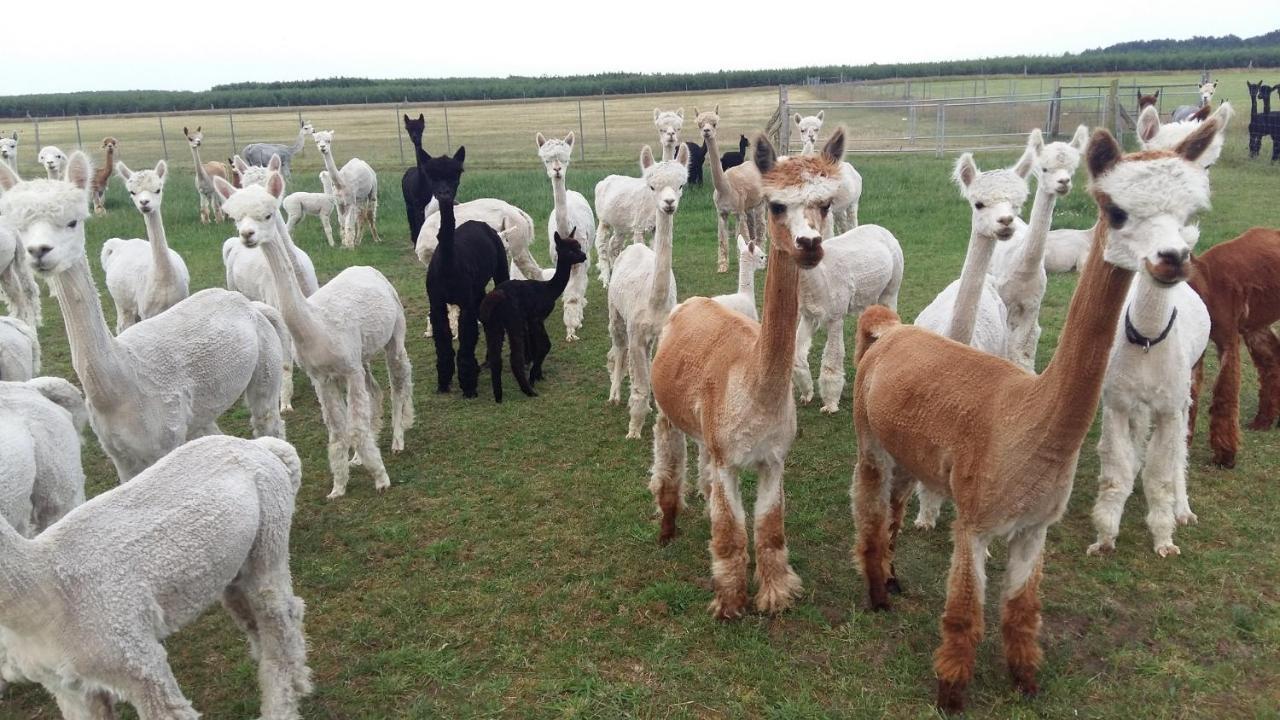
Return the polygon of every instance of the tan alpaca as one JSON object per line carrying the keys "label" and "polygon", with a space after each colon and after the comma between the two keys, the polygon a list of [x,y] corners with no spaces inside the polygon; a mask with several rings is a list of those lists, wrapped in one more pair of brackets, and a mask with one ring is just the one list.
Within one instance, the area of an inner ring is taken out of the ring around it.
{"label": "tan alpaca", "polygon": [[706,143],[714,188],[713,199],[718,215],[717,235],[718,239],[718,260],[717,271],[723,273],[728,271],[728,255],[730,244],[729,216],[733,215],[736,221],[735,234],[743,234],[744,227],[749,241],[761,244],[762,238],[761,216],[764,198],[761,174],[755,163],[747,162],[725,171],[721,168],[716,133],[719,120],[718,105],[713,110],[699,113],[695,107],[696,124]]}
{"label": "tan alpaca", "polygon": [[217,161],[201,162],[199,150],[203,140],[202,128],[198,125],[194,132],[184,126],[183,131],[192,153],[196,176],[195,181],[199,199],[201,224],[208,224],[213,217],[220,224],[225,218],[221,206],[221,196],[216,193],[212,178],[217,177],[229,180],[227,165]]}
{"label": "tan alpaca", "polygon": [[708,298],[693,298],[676,307],[663,331],[652,367],[652,386],[659,413],[654,428],[654,459],[650,487],[662,516],[660,543],[673,538],[684,493],[686,434],[699,445],[699,484],[709,505],[714,599],[710,606],[717,619],[741,617],[747,602],[747,531],[737,472],[747,467],[759,471],[754,517],[757,591],[754,604],[759,611],[775,613],[790,607],[801,588],[801,581],[789,565],[784,529],[783,469],[796,432],[796,413],[791,380],[799,302],[799,275],[816,267],[823,257],[821,230],[838,188],[845,136],[842,128],[834,133],[820,155],[798,158],[778,158],[772,145],[762,135],[755,143],[754,164],[762,174],[764,194],[769,204],[771,246],[764,295],[763,323],[758,324]]}
{"label": "tan alpaca", "polygon": [[1209,189],[1206,171],[1195,162],[1219,132],[1220,121],[1208,121],[1174,151],[1150,151],[1126,156],[1108,131],[1095,131],[1087,152],[1091,189],[1100,211],[1092,250],[1073,297],[1057,351],[1041,376],[1033,375],[1011,363],[915,326],[901,325],[893,312],[880,306],[867,311],[860,320],[853,416],[860,450],[851,494],[859,536],[854,556],[861,562],[873,609],[889,609],[888,593],[898,589],[892,557],[912,481],[955,499],[954,543],[942,629],[942,645],[934,655],[939,707],[950,712],[962,709],[982,633],[986,550],[992,539],[1008,538],[1009,556],[1001,626],[1006,660],[1015,685],[1027,695],[1038,691],[1040,604],[1038,596],[1046,529],[1063,515],[1070,494],[1080,447],[1096,413],[1115,327],[1134,274],[1140,270],[1162,283],[1185,280],[1190,250],[1181,230],[1208,204]]}

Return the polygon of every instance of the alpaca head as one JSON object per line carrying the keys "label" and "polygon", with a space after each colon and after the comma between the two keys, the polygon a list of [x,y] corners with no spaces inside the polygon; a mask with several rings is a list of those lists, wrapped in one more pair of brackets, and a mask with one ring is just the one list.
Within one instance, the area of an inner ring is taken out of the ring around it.
{"label": "alpaca head", "polygon": [[1193,120],[1162,124],[1158,112],[1152,107],[1144,109],[1138,120],[1137,133],[1143,150],[1173,150],[1198,130],[1203,124],[1217,118],[1216,125],[1221,131],[1214,135],[1212,144],[1207,151],[1198,155],[1198,162],[1205,168],[1212,166],[1220,156],[1225,138],[1225,129],[1234,112],[1230,103],[1224,102],[1205,121]]}
{"label": "alpaca head", "polygon": [[40,179],[24,182],[6,165],[0,163],[0,214],[21,239],[34,269],[42,273],[62,273],[85,256],[84,220],[89,216],[87,203],[93,172],[88,156],[77,150],[68,160],[66,179]]}
{"label": "alpaca head", "polygon": [[1259,96],[1260,89],[1262,86],[1262,82],[1257,83],[1253,83],[1246,81],[1248,92],[1251,100],[1256,100]]}
{"label": "alpaca head", "polygon": [[684,115],[682,107],[674,111],[664,111],[654,108],[654,125],[658,129],[660,144],[665,148],[674,150],[679,143],[679,133],[682,128]]}
{"label": "alpaca head", "polygon": [[1099,208],[1099,225],[1106,232],[1105,261],[1124,269],[1142,272],[1154,281],[1168,285],[1185,280],[1190,250],[1197,234],[1194,229],[1196,215],[1209,207],[1209,178],[1200,156],[1210,151],[1216,136],[1225,130],[1225,121],[1216,115],[1204,122],[1172,150],[1143,151],[1125,156],[1116,139],[1103,128],[1094,133],[1087,152],[1090,189]]}
{"label": "alpaca head", "polygon": [[741,235],[737,235],[737,244],[739,252],[739,262],[742,267],[749,268],[752,272],[761,270],[766,268],[767,264],[767,255],[761,247],[753,241],[749,241]]}
{"label": "alpaca head", "polygon": [[1199,88],[1199,92],[1201,100],[1200,104],[1203,106],[1208,104],[1216,91],[1217,81],[1212,81],[1202,84]]}
{"label": "alpaca head", "polygon": [[1034,129],[1029,136],[1027,145],[1028,151],[1033,154],[1032,163],[1032,170],[1036,177],[1039,191],[1054,194],[1061,197],[1067,195],[1072,188],[1072,178],[1077,168],[1088,141],[1088,127],[1080,124],[1070,142],[1055,142],[1046,144],[1039,129]]}
{"label": "alpaca head", "polygon": [[167,165],[163,159],[157,163],[154,170],[140,170],[136,172],[132,171],[122,162],[117,162],[115,167],[116,171],[123,180],[133,202],[139,211],[145,215],[159,209],[162,203],[163,191],[166,179]]}
{"label": "alpaca head", "polygon": [[986,239],[1007,240],[1013,236],[1015,229],[1014,222],[1027,198],[1028,192],[1027,180],[1034,163],[1035,157],[1029,147],[1014,167],[989,171],[980,171],[971,153],[963,153],[957,161],[952,177],[972,208],[971,227],[974,235]]}
{"label": "alpaca head", "polygon": [[241,187],[265,184],[268,176],[271,172],[280,170],[282,165],[281,157],[277,154],[273,154],[266,167],[258,166],[251,166],[238,155],[234,155],[232,159],[232,165],[239,176]]}
{"label": "alpaca head", "polygon": [[412,119],[405,113],[403,117],[404,127],[409,136],[417,145],[421,145],[422,137],[425,130],[426,123],[424,114],[420,113],[417,119]]}
{"label": "alpaca head", "polygon": [[314,132],[314,128],[312,124],[308,121],[300,121],[300,132],[307,135],[312,135]]}
{"label": "alpaca head", "polygon": [[1159,99],[1160,91],[1158,88],[1152,95],[1143,95],[1140,90],[1137,93],[1139,111],[1148,106],[1153,106],[1157,104]]}
{"label": "alpaca head", "polygon": [[745,156],[746,151],[750,144],[748,138],[744,135],[740,135],[739,146],[739,152]]}
{"label": "alpaca head", "polygon": [[457,152],[451,157],[445,153],[439,156],[431,156],[423,151],[424,159],[419,162],[419,169],[426,175],[432,195],[442,204],[454,202],[464,169],[465,155],[465,146],[460,146]]}
{"label": "alpaca head", "polygon": [[796,128],[804,147],[803,153],[811,153],[816,147],[817,139],[823,125],[824,111],[819,111],[816,115],[803,117],[798,113],[793,114],[792,121]]}
{"label": "alpaca head", "polygon": [[694,107],[695,123],[704,140],[708,140],[716,137],[716,131],[718,126],[719,118],[718,112],[719,108],[718,103],[713,110],[700,112]]}
{"label": "alpaca head", "polygon": [[536,141],[538,148],[538,155],[544,164],[548,177],[554,180],[563,179],[571,160],[575,137],[574,133],[570,131],[563,140],[554,138],[548,139],[540,132],[536,134]]}
{"label": "alpaca head", "polygon": [[53,179],[60,178],[64,169],[68,162],[68,157],[58,148],[54,146],[46,146],[39,151],[37,159],[40,164],[46,169],[49,178]]}
{"label": "alpaca head", "polygon": [[562,237],[557,231],[553,234],[558,262],[566,262],[571,265],[577,265],[587,260],[587,255],[582,249],[580,242],[575,238],[577,227],[571,229],[568,237]]}
{"label": "alpaca head", "polygon": [[765,135],[757,135],[753,160],[762,177],[762,188],[768,216],[770,234],[774,246],[784,252],[801,268],[814,268],[823,258],[821,230],[829,214],[832,202],[841,184],[840,164],[843,158],[845,146],[845,130],[840,126],[830,137],[820,153],[806,156],[780,157]]}
{"label": "alpaca head", "polygon": [[17,157],[18,137],[17,132],[13,132],[11,137],[0,137],[0,160],[7,162],[15,162]]}
{"label": "alpaca head", "polygon": [[189,130],[185,125],[183,128],[183,132],[191,148],[197,149],[201,146],[203,139],[203,135],[201,126],[197,126],[194,131]]}
{"label": "alpaca head", "polygon": [[215,189],[223,199],[222,209],[235,222],[238,234],[244,246],[251,248],[278,239],[275,219],[285,188],[283,176],[277,171],[271,171],[263,184],[237,189],[220,177],[213,177]]}
{"label": "alpaca head", "polygon": [[328,131],[315,131],[311,133],[312,138],[318,150],[321,154],[326,156],[331,153],[331,147],[334,135],[334,131],[330,130]]}
{"label": "alpaca head", "polygon": [[102,148],[106,149],[110,153],[116,149],[118,145],[118,140],[113,137],[105,137],[102,142]]}
{"label": "alpaca head", "polygon": [[647,144],[641,149],[640,162],[643,178],[654,195],[659,211],[672,216],[677,210],[688,178],[688,148],[681,143],[674,160],[655,161],[651,148]]}

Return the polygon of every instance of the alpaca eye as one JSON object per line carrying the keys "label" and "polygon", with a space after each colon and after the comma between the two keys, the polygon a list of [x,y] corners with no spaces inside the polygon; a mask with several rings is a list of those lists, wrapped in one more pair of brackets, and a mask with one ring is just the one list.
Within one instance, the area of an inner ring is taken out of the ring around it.
{"label": "alpaca eye", "polygon": [[1109,205],[1106,209],[1109,224],[1112,228],[1119,229],[1127,222],[1128,216],[1127,212],[1115,205]]}
{"label": "alpaca eye", "polygon": [[821,207],[821,212],[824,217],[829,213],[831,205],[829,202]]}
{"label": "alpaca eye", "polygon": [[273,213],[268,213],[265,218],[266,220],[270,220],[273,216]]}
{"label": "alpaca eye", "polygon": [[786,205],[779,203],[770,203],[770,210],[772,214],[779,215],[786,213]]}
{"label": "alpaca eye", "polygon": [[981,210],[985,208],[985,204],[981,202],[978,202],[974,203],[974,208],[978,210]]}
{"label": "alpaca eye", "polygon": [[68,223],[66,227],[70,229],[74,229],[77,226],[78,222],[77,220],[73,220]]}

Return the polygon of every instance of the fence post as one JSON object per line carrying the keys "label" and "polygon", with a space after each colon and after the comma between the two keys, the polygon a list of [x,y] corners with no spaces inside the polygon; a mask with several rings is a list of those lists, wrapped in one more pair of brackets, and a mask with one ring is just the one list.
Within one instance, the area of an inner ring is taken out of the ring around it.
{"label": "fence post", "polygon": [[35,141],[35,148],[38,155],[39,149],[42,145],[40,139],[39,122],[39,118],[32,118],[34,126]]}
{"label": "fence post", "polygon": [[447,155],[452,146],[448,118],[448,111],[447,106],[443,106],[444,126],[446,137],[445,151]]}
{"label": "fence post", "polygon": [[236,141],[235,134],[234,119],[233,114],[229,110],[228,115],[232,149],[231,147],[231,151],[233,155],[237,154],[237,149],[238,145]]}
{"label": "fence post", "polygon": [[789,154],[790,133],[789,129],[790,125],[789,97],[787,89],[785,85],[779,85],[779,151],[783,154]]}
{"label": "fence post", "polygon": [[170,160],[169,159],[167,148],[167,140],[165,136],[165,131],[163,121],[163,117],[157,114],[157,117],[159,124],[163,150],[166,163]]}
{"label": "fence post", "polygon": [[581,100],[577,100],[577,105],[579,120],[579,134],[578,145],[580,153],[580,160],[585,160],[585,141],[584,143],[585,134],[583,122],[582,105]]}
{"label": "fence post", "polygon": [[915,147],[916,141],[917,111],[917,104],[913,101],[909,106],[909,140],[911,147]]}
{"label": "fence post", "polygon": [[77,138],[77,145],[80,150],[84,150],[81,133],[80,123],[80,119],[78,115],[75,118],[75,122]]}
{"label": "fence post", "polygon": [[399,147],[400,161],[402,165],[405,163],[403,143],[403,133],[400,120],[401,120],[401,107],[397,103],[395,111],[395,121],[397,129],[397,138]]}
{"label": "fence post", "polygon": [[601,101],[602,111],[602,117],[604,149],[606,154],[608,150],[607,129],[607,121],[606,102],[603,96]]}
{"label": "fence post", "polygon": [[1112,120],[1115,136],[1120,137],[1122,132],[1119,108],[1119,78],[1111,80],[1110,86],[1108,92],[1108,101],[1113,118]]}

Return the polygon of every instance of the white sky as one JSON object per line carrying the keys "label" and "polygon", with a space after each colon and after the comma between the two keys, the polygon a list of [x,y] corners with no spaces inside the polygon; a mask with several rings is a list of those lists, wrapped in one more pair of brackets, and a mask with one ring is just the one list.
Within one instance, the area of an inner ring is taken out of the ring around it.
{"label": "white sky", "polygon": [[[447,2],[348,0],[339,3],[266,0],[220,0],[208,3],[120,3],[107,13],[98,5],[78,9],[62,26],[54,25],[48,5],[26,2],[7,6],[1,62],[6,69],[0,93],[12,94],[85,90],[167,89],[202,90],[218,83],[307,79],[340,75],[376,78],[577,74],[612,71],[664,72],[963,59],[1020,54],[1062,54],[1129,40],[1233,34],[1248,38],[1280,27],[1275,0],[1164,0],[1154,3],[1102,0],[1048,3],[1031,0],[984,0],[980,3],[878,0],[870,3],[838,0],[829,8],[811,0],[690,3],[560,0],[549,2]],[[716,19],[714,31],[694,23],[708,14]],[[349,18],[324,10],[345,7]]]}

